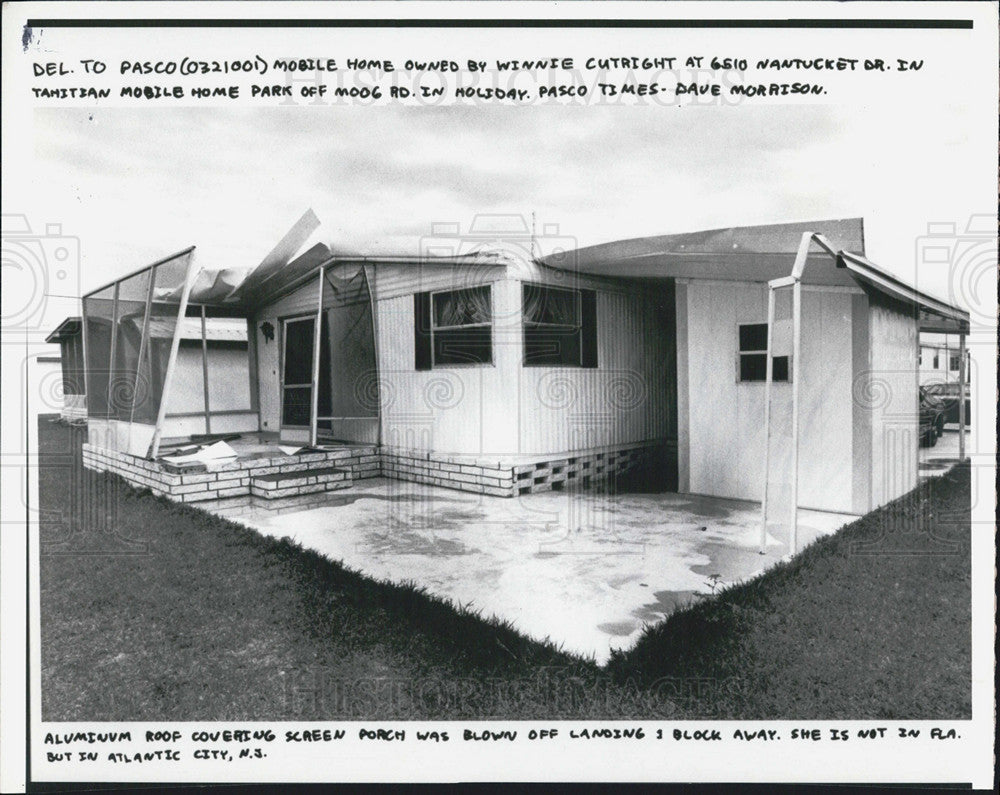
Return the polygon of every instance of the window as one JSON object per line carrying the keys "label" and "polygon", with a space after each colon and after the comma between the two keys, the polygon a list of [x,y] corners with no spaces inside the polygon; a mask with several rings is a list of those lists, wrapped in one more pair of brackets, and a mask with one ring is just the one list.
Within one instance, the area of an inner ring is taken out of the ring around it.
{"label": "window", "polygon": [[492,308],[490,286],[483,286],[438,293],[419,293],[414,296],[415,342],[415,369],[426,370],[434,366],[492,364]]}
{"label": "window", "polygon": [[939,355],[936,351],[933,357],[933,369],[939,369]]}
{"label": "window", "polygon": [[949,370],[953,372],[959,371],[960,367],[960,357],[957,353],[949,356]]}
{"label": "window", "polygon": [[[739,325],[738,380],[742,382],[766,381],[767,333],[767,323],[761,324],[743,324]],[[772,356],[772,380],[776,382],[786,382],[790,380],[790,356]]]}
{"label": "window", "polygon": [[568,366],[597,368],[596,319],[596,293],[590,290],[569,290],[526,283],[522,285],[522,301],[524,348],[523,366]]}

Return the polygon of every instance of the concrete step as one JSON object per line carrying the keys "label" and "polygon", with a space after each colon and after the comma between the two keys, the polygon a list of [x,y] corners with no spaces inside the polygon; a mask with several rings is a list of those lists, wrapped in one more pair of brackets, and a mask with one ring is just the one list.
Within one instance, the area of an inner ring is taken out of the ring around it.
{"label": "concrete step", "polygon": [[277,499],[296,495],[326,492],[347,488],[351,483],[351,473],[346,470],[333,467],[327,467],[300,471],[257,475],[250,479],[250,491],[253,496],[269,499]]}

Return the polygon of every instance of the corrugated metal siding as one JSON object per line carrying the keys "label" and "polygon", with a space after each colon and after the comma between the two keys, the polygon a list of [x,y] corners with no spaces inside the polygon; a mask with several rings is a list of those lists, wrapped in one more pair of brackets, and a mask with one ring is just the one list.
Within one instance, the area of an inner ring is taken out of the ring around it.
{"label": "corrugated metal siding", "polygon": [[434,265],[377,263],[368,267],[370,289],[377,300],[389,299],[424,291],[432,291],[456,289],[487,284],[503,278],[506,270],[504,266],[477,264],[453,266]]}
{"label": "corrugated metal siding", "polygon": [[418,373],[414,368],[413,301],[411,293],[378,301],[380,383],[383,390],[383,442],[391,446],[443,452],[511,455],[560,453],[595,447],[676,437],[673,381],[675,348],[671,329],[665,329],[665,314],[672,320],[671,297],[651,289],[598,293],[598,369],[522,367],[521,281],[506,278],[492,283],[494,310],[494,363],[493,367],[441,368]]}
{"label": "corrugated metal siding", "polygon": [[[597,292],[598,368],[592,369],[565,367],[518,367],[519,396],[518,407],[519,452],[523,454],[550,453],[580,450],[594,447],[669,438],[676,439],[674,365],[675,343],[672,331],[672,296],[661,287],[632,288],[631,292]],[[521,340],[517,343],[519,363]]]}
{"label": "corrugated metal siding", "polygon": [[331,421],[331,430],[320,428],[318,432],[318,438],[321,443],[327,439],[342,440],[350,440],[351,442],[377,444],[379,431],[377,418],[366,419],[339,419]]}
{"label": "corrugated metal siding", "polygon": [[[516,284],[510,281],[499,281],[492,284],[494,316],[494,364],[489,366],[438,368],[417,372],[414,363],[413,298],[410,294],[378,300],[378,342],[383,444],[403,449],[474,454],[510,454],[515,443],[514,423],[516,400],[514,372],[513,348],[508,343],[511,311],[515,308]],[[431,289],[430,282],[420,284],[421,289]]]}
{"label": "corrugated metal siding", "polygon": [[675,288],[676,344],[677,455],[678,475],[678,492],[685,493],[690,491],[690,438],[689,371],[689,336],[687,283],[677,282]]}
{"label": "corrugated metal siding", "polygon": [[893,302],[873,294],[870,298],[870,379],[866,396],[872,409],[872,508],[884,504],[914,488],[918,478],[919,424],[918,367],[917,363],[918,329],[914,315]]}
{"label": "corrugated metal siding", "polygon": [[871,460],[872,436],[872,411],[868,401],[863,398],[867,391],[870,366],[870,313],[867,295],[852,295],[852,430],[853,452],[852,495],[853,512],[863,514],[872,509],[871,494],[872,473]]}
{"label": "corrugated metal siding", "polygon": [[311,278],[303,285],[273,302],[262,306],[257,314],[263,317],[282,318],[293,316],[310,314],[314,315],[316,311],[318,298],[318,285],[315,278]]}
{"label": "corrugated metal siding", "polygon": [[134,455],[143,456],[147,455],[155,430],[155,426],[151,425],[113,420],[107,420],[88,417],[88,443],[96,447],[119,452],[126,452]]}
{"label": "corrugated metal siding", "polygon": [[[579,277],[530,265],[531,280],[568,287],[598,288],[598,368],[522,368],[521,281],[503,277],[503,267],[478,265],[461,268],[437,266],[378,265],[368,271],[377,306],[378,359],[383,416],[382,439],[385,444],[408,449],[471,454],[543,454],[676,437],[673,331],[665,328],[665,316],[673,317],[673,300],[660,287],[642,288],[613,280]],[[486,367],[446,368],[417,372],[414,365],[413,292],[450,289],[491,283],[494,308],[494,365]],[[308,284],[264,309],[257,318],[261,418],[266,429],[276,429],[279,418],[279,338],[265,345],[258,328],[267,319],[279,330],[279,318],[315,311],[316,284]]]}

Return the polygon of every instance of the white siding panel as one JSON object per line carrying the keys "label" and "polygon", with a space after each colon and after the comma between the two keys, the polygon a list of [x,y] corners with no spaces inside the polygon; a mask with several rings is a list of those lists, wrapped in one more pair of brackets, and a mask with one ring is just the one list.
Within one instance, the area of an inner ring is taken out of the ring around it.
{"label": "white siding panel", "polygon": [[245,347],[213,345],[209,342],[207,359],[209,378],[209,403],[211,412],[250,409],[251,404],[248,353]]}
{"label": "white siding panel", "polygon": [[369,267],[370,288],[377,300],[397,298],[410,295],[416,292],[457,289],[488,284],[503,278],[506,270],[503,266],[478,264],[462,265],[433,265],[378,263]]}
{"label": "white siding panel", "polygon": [[416,372],[414,363],[413,296],[409,294],[377,301],[380,386],[383,417],[382,442],[390,447],[458,454],[511,454],[516,441],[513,422],[515,416],[513,400],[510,346],[497,343],[510,337],[502,319],[509,316],[514,293],[509,282],[495,282],[492,290],[494,309],[494,365],[486,366],[438,368]]}
{"label": "white siding panel", "polygon": [[[767,287],[761,284],[690,281],[687,285],[688,349],[687,373],[689,486],[690,492],[758,501],[763,496],[764,383],[740,383],[737,379],[738,324],[766,322]],[[851,362],[851,296],[845,293],[818,291],[803,292],[800,403],[800,452],[799,505],[828,510],[851,510],[852,433]],[[772,387],[769,497],[776,514],[790,506],[791,443],[791,385],[777,382]],[[791,355],[791,319],[781,312],[774,329],[773,355]],[[779,293],[779,307],[788,299]]]}
{"label": "white siding panel", "polygon": [[285,295],[273,302],[262,307],[260,314],[281,318],[299,315],[315,314],[317,306],[318,292],[318,286],[315,278],[311,278],[295,290]]}
{"label": "white siding panel", "polygon": [[[278,432],[280,427],[280,346],[281,332],[280,321],[276,315],[258,316],[255,322],[257,338],[257,375],[259,383],[259,407],[262,431]],[[267,341],[260,327],[266,322],[273,326],[273,337]]]}
{"label": "white siding panel", "polygon": [[[526,454],[567,452],[602,446],[676,438],[673,422],[675,341],[664,316],[673,317],[672,298],[656,288],[634,289],[629,292],[597,292],[598,367],[592,370],[570,367],[519,367],[519,453]],[[519,340],[515,360],[519,366],[521,357]]]}
{"label": "white siding panel", "polygon": [[852,405],[851,294],[804,292],[802,300],[802,324],[800,408],[800,456],[801,464],[799,485],[801,505],[848,512],[852,510]]}
{"label": "white siding panel", "polygon": [[890,501],[912,489],[917,483],[917,461],[919,440],[917,343],[918,335],[916,318],[887,301],[872,297],[870,303],[871,376],[872,438],[872,505],[876,507]]}
{"label": "white siding panel", "polygon": [[222,433],[241,433],[256,432],[258,428],[258,418],[256,412],[248,412],[244,413],[219,415],[221,414],[211,414],[211,429],[213,434]]}

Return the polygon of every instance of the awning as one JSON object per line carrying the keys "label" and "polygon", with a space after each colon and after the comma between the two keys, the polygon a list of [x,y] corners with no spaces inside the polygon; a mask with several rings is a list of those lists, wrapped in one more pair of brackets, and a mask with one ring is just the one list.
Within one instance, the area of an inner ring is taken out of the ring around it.
{"label": "awning", "polygon": [[[859,218],[852,218],[744,227],[736,227],[681,234],[630,239],[554,253],[541,259],[542,264],[558,269],[598,276],[624,278],[662,278],[666,277],[765,282],[788,275],[792,268],[803,232],[821,233],[839,249],[864,252],[863,221]],[[833,267],[806,267],[803,277],[803,283],[833,286],[855,286],[849,275]],[[810,262],[830,261],[824,252],[817,250],[809,253]]]}
{"label": "awning", "polygon": [[744,281],[764,283],[788,276],[792,269],[803,234],[811,232],[822,236],[832,246],[829,252],[815,246],[809,252],[801,277],[802,284],[863,288],[876,291],[914,308],[920,330],[960,333],[969,333],[969,312],[924,292],[881,269],[863,255],[864,241],[862,218],[853,218],[750,227],[737,227],[699,232],[625,240],[557,253],[540,259],[540,263],[556,269],[612,278],[687,278]]}
{"label": "awning", "polygon": [[941,332],[968,333],[970,318],[969,313],[943,300],[927,294],[887,273],[861,255],[841,250],[838,255],[837,266],[847,270],[860,285],[889,296],[914,308],[917,313],[919,330]]}
{"label": "awning", "polygon": [[50,343],[58,343],[64,339],[68,339],[79,334],[81,329],[81,318],[76,316],[66,318],[46,337],[45,342]]}

